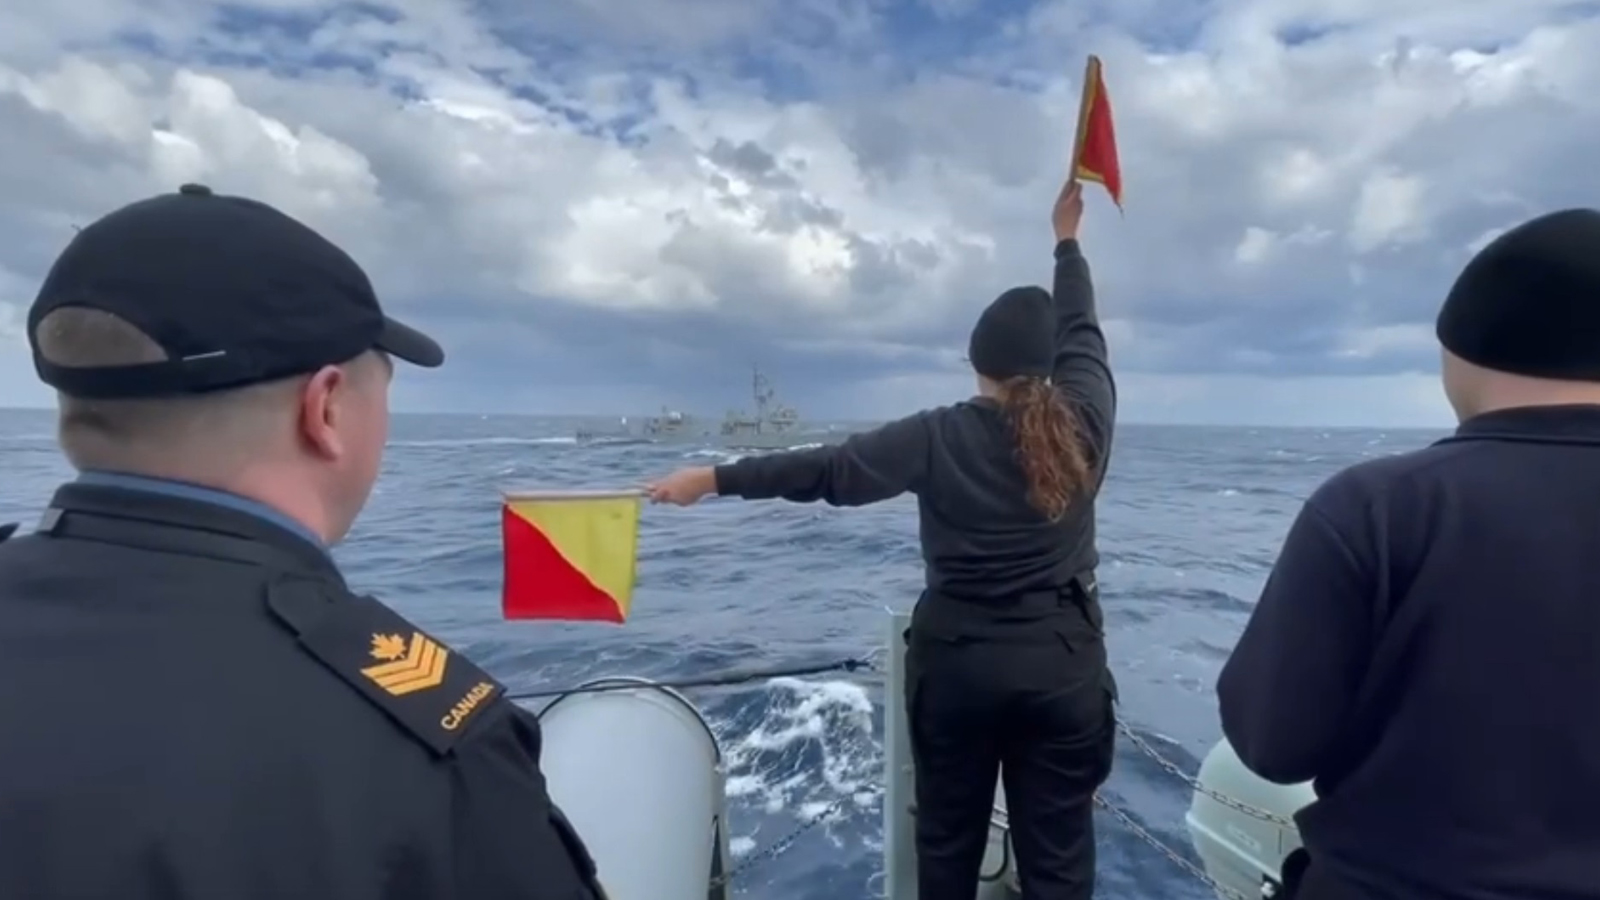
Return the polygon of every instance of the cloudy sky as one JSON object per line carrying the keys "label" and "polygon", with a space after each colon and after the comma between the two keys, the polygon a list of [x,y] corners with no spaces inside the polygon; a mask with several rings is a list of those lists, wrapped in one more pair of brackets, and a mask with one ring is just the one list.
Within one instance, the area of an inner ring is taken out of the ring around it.
{"label": "cloudy sky", "polygon": [[278,204],[341,242],[367,267],[394,313],[436,333],[452,356],[444,370],[402,373],[396,403],[414,411],[637,412],[668,404],[714,413],[744,400],[752,361],[770,370],[784,398],[821,417],[880,418],[964,396],[971,386],[960,360],[971,318],[1003,287],[1049,279],[1049,206],[1066,166],[1085,53],[1103,57],[1122,149],[1127,215],[1091,191],[1085,236],[1129,421],[1435,425],[1448,419],[1437,385],[1432,313],[1472,248],[1537,212],[1595,202],[1600,167],[1579,163],[1600,140],[1600,4],[1531,0],[1079,0],[397,0],[344,4],[304,0],[52,0],[0,4],[0,405],[43,405],[18,325],[40,278],[72,228],[122,203],[193,181]]}

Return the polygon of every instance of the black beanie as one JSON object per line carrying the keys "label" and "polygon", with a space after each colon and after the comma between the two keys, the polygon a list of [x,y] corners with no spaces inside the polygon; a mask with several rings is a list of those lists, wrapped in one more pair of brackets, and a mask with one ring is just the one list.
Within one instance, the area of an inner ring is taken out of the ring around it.
{"label": "black beanie", "polygon": [[1536,218],[1511,230],[1492,241],[1469,262],[1453,286],[1439,314],[1435,331],[1441,344],[1458,357],[1488,369],[1525,376],[1578,381],[1600,381],[1600,210],[1568,209]]}
{"label": "black beanie", "polygon": [[1019,376],[1048,377],[1052,371],[1055,346],[1054,335],[1053,304],[1049,293],[1040,287],[1019,287],[1006,291],[990,304],[980,316],[971,334],[968,353],[971,364],[978,374],[998,380]]}

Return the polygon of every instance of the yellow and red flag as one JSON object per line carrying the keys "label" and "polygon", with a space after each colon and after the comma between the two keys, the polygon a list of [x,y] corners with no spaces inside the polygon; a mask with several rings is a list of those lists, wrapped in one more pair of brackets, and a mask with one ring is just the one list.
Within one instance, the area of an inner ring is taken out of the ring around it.
{"label": "yellow and red flag", "polygon": [[1098,57],[1091,55],[1087,62],[1071,169],[1073,179],[1101,183],[1120,210],[1122,202],[1122,183],[1110,100],[1105,86],[1101,63]]}
{"label": "yellow and red flag", "polygon": [[644,494],[638,491],[575,491],[505,494],[501,513],[504,561],[503,614],[506,619],[541,619],[625,622],[629,612],[636,571],[638,528]]}

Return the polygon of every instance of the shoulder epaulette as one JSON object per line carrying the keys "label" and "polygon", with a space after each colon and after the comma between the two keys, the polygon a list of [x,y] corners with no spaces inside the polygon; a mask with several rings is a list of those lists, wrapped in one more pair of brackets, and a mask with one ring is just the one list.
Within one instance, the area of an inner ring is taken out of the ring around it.
{"label": "shoulder epaulette", "polygon": [[371,596],[346,595],[333,600],[307,597],[305,587],[282,581],[269,589],[268,603],[276,615],[296,633],[304,649],[390,715],[399,724],[441,756],[449,753],[479,716],[499,700],[505,688],[470,661]]}

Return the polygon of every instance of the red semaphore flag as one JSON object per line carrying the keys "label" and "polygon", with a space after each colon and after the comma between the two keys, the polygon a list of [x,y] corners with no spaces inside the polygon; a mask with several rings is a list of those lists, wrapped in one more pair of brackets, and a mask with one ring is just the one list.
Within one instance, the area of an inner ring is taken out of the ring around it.
{"label": "red semaphore flag", "polygon": [[1101,61],[1092,54],[1088,59],[1084,80],[1077,131],[1071,169],[1073,178],[1102,184],[1120,210],[1122,205],[1122,184],[1110,100],[1104,83]]}

